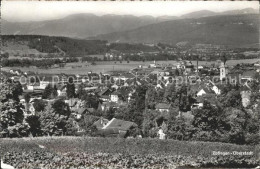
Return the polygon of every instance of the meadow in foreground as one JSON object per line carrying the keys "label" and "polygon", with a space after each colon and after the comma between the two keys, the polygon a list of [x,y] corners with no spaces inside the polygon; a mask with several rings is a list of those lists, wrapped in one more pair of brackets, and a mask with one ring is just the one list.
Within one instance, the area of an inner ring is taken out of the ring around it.
{"label": "meadow in foreground", "polygon": [[[0,152],[5,163],[10,164],[16,168],[167,168],[190,167],[230,167],[234,168],[243,167],[249,168],[256,167],[259,163],[259,147],[255,146],[243,146],[231,144],[219,143],[197,142],[192,142],[169,140],[143,139],[130,139],[108,138],[74,137],[41,137],[37,138],[3,139],[0,141],[1,147]],[[247,151],[247,152],[252,151],[253,155],[246,156],[236,155],[216,156],[212,155],[213,151],[231,152],[236,151],[240,152]]]}

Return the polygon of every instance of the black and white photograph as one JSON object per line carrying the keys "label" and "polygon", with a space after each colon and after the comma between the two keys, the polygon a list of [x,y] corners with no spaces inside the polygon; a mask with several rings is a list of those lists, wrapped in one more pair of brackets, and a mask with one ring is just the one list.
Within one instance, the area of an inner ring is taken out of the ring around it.
{"label": "black and white photograph", "polygon": [[260,21],[258,1],[67,1],[1,0],[0,64],[0,169],[138,169],[247,168],[260,169]]}

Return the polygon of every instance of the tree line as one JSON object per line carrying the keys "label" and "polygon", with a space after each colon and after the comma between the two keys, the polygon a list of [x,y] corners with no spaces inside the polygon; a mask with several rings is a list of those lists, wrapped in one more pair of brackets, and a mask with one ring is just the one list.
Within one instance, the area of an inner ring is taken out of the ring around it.
{"label": "tree line", "polygon": [[41,68],[49,68],[54,65],[56,64],[60,66],[61,67],[63,67],[65,63],[78,62],[78,58],[77,58],[65,57],[67,58],[59,59],[38,59],[40,60],[32,59],[2,59],[1,62],[1,66],[6,67],[24,67],[35,66]]}

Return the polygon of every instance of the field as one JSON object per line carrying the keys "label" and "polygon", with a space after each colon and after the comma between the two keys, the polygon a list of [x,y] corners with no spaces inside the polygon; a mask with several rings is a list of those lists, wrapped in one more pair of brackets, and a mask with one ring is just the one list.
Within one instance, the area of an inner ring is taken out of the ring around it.
{"label": "field", "polygon": [[[260,163],[259,154],[259,147],[243,146],[231,144],[202,142],[192,142],[169,140],[145,139],[130,139],[108,138],[74,137],[45,137],[41,138],[0,139],[0,151],[4,163],[10,164],[16,168],[101,168],[172,168],[195,167],[227,167],[231,168],[244,167],[255,167]],[[252,152],[252,155],[213,155],[213,151],[230,152]]]}
{"label": "field", "polygon": [[[148,66],[150,64],[154,62],[150,61],[143,62],[139,61],[130,61],[128,64],[125,60],[121,63],[117,62],[117,63],[107,61],[103,61],[101,62],[97,62],[96,61],[97,65],[92,65],[88,63],[80,63],[82,62],[74,63],[70,63],[66,64],[64,68],[59,68],[41,69],[22,67],[15,67],[20,69],[23,71],[31,71],[40,73],[55,74],[65,73],[68,74],[77,74],[82,75],[86,74],[91,71],[96,73],[105,72],[113,70],[120,70],[129,71],[129,70],[137,67],[140,65],[144,65]],[[244,60],[228,60],[227,63],[228,66],[233,66],[240,63],[254,63],[260,60],[260,59],[246,59]],[[169,64],[175,64],[178,62],[174,61],[157,61],[156,63],[168,65]],[[206,65],[210,66],[211,64],[218,63],[215,61],[213,62],[199,61],[199,65]],[[12,68],[10,68],[6,67],[2,69],[5,70],[3,69],[7,70]],[[193,64],[196,65],[196,61],[192,61]]]}
{"label": "field", "polygon": [[31,59],[28,57],[20,57],[23,55],[29,55],[31,54],[36,55],[40,55],[44,56],[48,54],[49,53],[44,53],[37,51],[39,50],[34,49],[30,49],[27,44],[28,43],[23,42],[17,43],[18,42],[14,43],[12,43],[10,42],[5,45],[1,46],[1,50],[4,52],[10,53],[9,54],[9,59],[15,59],[26,58]]}

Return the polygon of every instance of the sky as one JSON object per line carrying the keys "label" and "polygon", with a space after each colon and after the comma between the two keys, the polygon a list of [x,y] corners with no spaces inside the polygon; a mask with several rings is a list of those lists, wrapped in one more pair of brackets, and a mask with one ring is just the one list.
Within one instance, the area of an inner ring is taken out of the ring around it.
{"label": "sky", "polygon": [[110,14],[127,15],[133,15],[137,16],[148,15],[154,16],[154,17],[166,15],[173,16],[179,16],[191,12],[202,10],[210,10],[216,12],[220,12],[230,10],[249,8],[259,9],[259,1],[102,1],[104,2],[98,1],[2,1],[1,8],[1,17],[6,20],[11,21],[21,22],[28,21],[36,21],[56,19],[62,18],[72,14],[81,13],[92,13],[98,15]]}

